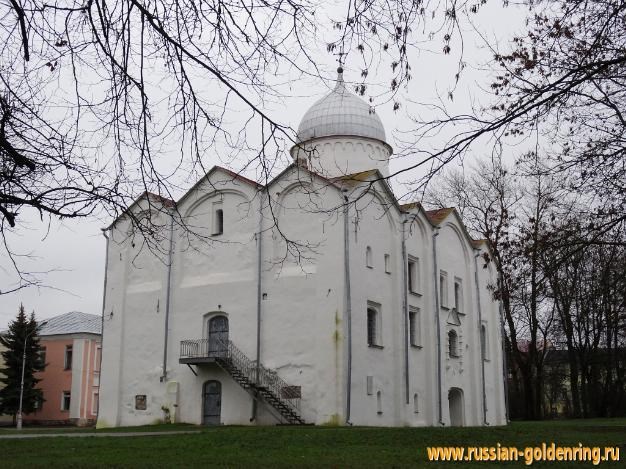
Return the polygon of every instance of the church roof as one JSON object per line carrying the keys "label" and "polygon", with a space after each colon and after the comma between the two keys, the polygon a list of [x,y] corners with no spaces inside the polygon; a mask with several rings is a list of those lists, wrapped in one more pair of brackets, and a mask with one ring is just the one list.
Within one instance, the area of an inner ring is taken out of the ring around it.
{"label": "church roof", "polygon": [[144,196],[155,201],[157,201],[161,203],[166,207],[170,208],[175,206],[175,201],[173,200],[159,195],[148,191],[145,191],[143,195],[140,198]]}
{"label": "church roof", "polygon": [[401,204],[400,207],[403,211],[422,208],[421,207],[421,204],[418,202],[411,202],[409,203]]}
{"label": "church roof", "polygon": [[434,210],[430,210],[426,211],[426,213],[429,219],[434,225],[438,225],[442,223],[445,218],[452,212],[455,210],[452,206],[448,208],[443,208]]}
{"label": "church roof", "polygon": [[484,244],[488,246],[489,246],[489,241],[486,239],[476,239],[478,240],[473,240],[472,243],[475,248],[480,248],[480,246]]}
{"label": "church roof", "polygon": [[109,229],[119,220],[126,215],[126,213],[143,199],[146,199],[150,203],[156,202],[167,208],[173,208],[176,206],[176,202],[173,200],[154,193],[148,191],[144,191],[140,196],[135,199],[133,203],[129,205],[127,209],[125,210],[113,220],[109,226],[103,229]]}
{"label": "church roof", "polygon": [[258,188],[263,186],[261,184],[250,179],[240,174],[226,168],[219,166],[214,166],[209,173],[213,172],[215,170],[220,170],[230,176],[234,179],[248,184]]}
{"label": "church roof", "polygon": [[347,89],[343,76],[343,70],[339,67],[336,86],[330,93],[319,100],[304,114],[297,131],[297,142],[304,142],[316,138],[331,136],[354,136],[370,138],[385,142],[385,130],[381,120],[370,105]]}
{"label": "church roof", "polygon": [[353,183],[353,185],[357,185],[362,182],[368,181],[370,178],[378,173],[380,174],[377,169],[373,169],[360,172],[344,175],[337,177],[331,179],[334,181],[340,181],[343,183]]}
{"label": "church roof", "polygon": [[[355,187],[363,183],[380,181],[388,194],[391,202],[402,212],[417,209],[423,212],[430,223],[434,226],[440,225],[451,213],[456,212],[455,207],[450,207],[431,210],[425,210],[420,202],[414,202],[399,204],[389,185],[378,169],[373,169],[331,178],[325,177],[303,166],[293,163],[275,177],[265,186],[228,169],[219,166],[215,166],[176,202],[146,191],[135,203],[143,197],[147,197],[152,200],[161,202],[165,207],[175,207],[197,188],[203,180],[216,171],[222,171],[235,181],[239,181],[252,186],[257,189],[268,188],[283,177],[289,170],[296,168],[307,172],[326,181],[332,186],[339,188],[344,187]],[[484,245],[490,249],[488,241],[483,239],[476,240],[471,237],[457,213],[463,231],[474,249],[479,249]],[[99,316],[95,316],[99,321]]]}
{"label": "church roof", "polygon": [[102,331],[102,320],[101,316],[75,311],[73,311],[48,319],[40,329],[39,336],[46,336],[67,334],[80,333],[87,333],[100,335]]}

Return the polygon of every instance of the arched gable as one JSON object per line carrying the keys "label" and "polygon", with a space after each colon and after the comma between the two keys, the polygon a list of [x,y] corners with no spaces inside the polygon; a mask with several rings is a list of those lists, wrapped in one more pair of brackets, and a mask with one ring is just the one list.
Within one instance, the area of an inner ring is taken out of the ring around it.
{"label": "arched gable", "polygon": [[416,233],[424,239],[426,239],[428,235],[432,230],[430,223],[428,223],[424,216],[418,213],[410,217],[409,231],[409,235]]}
{"label": "arched gable", "polygon": [[443,224],[440,228],[450,228],[455,235],[458,241],[462,248],[463,253],[466,264],[470,262],[471,258],[471,254],[473,247],[462,229],[455,223],[448,221]]}
{"label": "arched gable", "polygon": [[196,200],[191,203],[184,211],[183,216],[185,218],[192,216],[194,211],[195,211],[202,205],[209,200],[224,196],[225,195],[234,195],[240,197],[244,200],[244,203],[249,203],[250,201],[248,195],[243,192],[239,190],[225,188],[227,189],[216,189],[209,193],[205,194],[201,196]]}

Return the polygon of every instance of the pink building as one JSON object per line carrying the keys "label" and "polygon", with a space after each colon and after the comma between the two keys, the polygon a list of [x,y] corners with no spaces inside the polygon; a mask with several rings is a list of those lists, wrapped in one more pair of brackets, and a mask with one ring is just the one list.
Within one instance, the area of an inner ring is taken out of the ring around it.
{"label": "pink building", "polygon": [[95,422],[98,410],[101,348],[101,316],[77,312],[70,312],[49,319],[40,331],[40,342],[43,349],[42,358],[46,364],[45,370],[37,374],[40,380],[39,387],[43,392],[44,401],[36,412],[24,416],[24,422],[45,424],[72,423],[78,425],[88,425]]}

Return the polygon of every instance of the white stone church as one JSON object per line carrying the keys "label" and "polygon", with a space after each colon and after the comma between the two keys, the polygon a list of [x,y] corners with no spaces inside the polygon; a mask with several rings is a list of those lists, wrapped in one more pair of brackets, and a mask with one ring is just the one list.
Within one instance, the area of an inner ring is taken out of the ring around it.
{"label": "white stone church", "polygon": [[386,142],[384,125],[368,104],[347,90],[340,71],[335,89],[307,110],[298,129],[299,143],[290,150],[295,162],[265,186],[216,166],[176,203],[145,193],[131,208],[136,220],[146,215],[168,229],[160,244],[166,259],[153,253],[134,229],[128,214],[118,218],[108,230],[103,330],[103,353],[98,427],[148,424],[164,420],[202,424],[292,424],[398,426],[501,425],[506,423],[500,307],[488,287],[496,282],[496,272],[486,243],[471,238],[454,208],[427,212],[417,203],[399,205],[386,180],[392,148]]}

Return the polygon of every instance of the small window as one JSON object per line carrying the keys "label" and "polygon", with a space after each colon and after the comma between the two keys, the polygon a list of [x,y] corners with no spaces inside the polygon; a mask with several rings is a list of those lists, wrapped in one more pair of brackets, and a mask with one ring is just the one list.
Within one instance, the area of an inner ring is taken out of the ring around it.
{"label": "small window", "polygon": [[389,274],[391,273],[391,263],[390,256],[389,254],[385,254],[384,257],[384,262],[385,272]]}
{"label": "small window", "polygon": [[99,393],[93,393],[92,404],[92,412],[91,410],[92,415],[96,415],[98,414],[99,400]]}
{"label": "small window", "polygon": [[382,395],[381,391],[377,391],[377,412],[378,414],[382,414],[383,413],[382,406]]}
{"label": "small window", "polygon": [[419,397],[417,393],[415,393],[413,397],[413,403],[414,413],[419,413]]}
{"label": "small window", "polygon": [[378,311],[373,308],[367,308],[367,340],[368,346],[374,346],[378,345]]}
{"label": "small window", "polygon": [[366,378],[366,391],[367,395],[373,395],[373,376],[369,375]]}
{"label": "small window", "polygon": [[61,407],[61,411],[70,411],[71,395],[70,391],[63,391],[62,396]]}
{"label": "small window", "polygon": [[488,360],[488,343],[487,328],[486,324],[482,324],[481,327],[481,355],[483,360]]}
{"label": "small window", "polygon": [[101,356],[102,350],[101,346],[97,346],[95,355],[94,364],[94,369],[95,373],[100,371],[101,361]]}
{"label": "small window", "polygon": [[146,410],[147,408],[147,396],[145,395],[136,395],[135,398],[135,409],[138,410]]}
{"label": "small window", "polygon": [[420,313],[419,309],[411,307],[409,313],[409,331],[410,345],[416,347],[421,346],[421,336],[420,317]]}
{"label": "small window", "polygon": [[461,312],[463,308],[462,309],[463,300],[462,283],[461,279],[457,278],[455,278],[454,287],[454,293],[455,307],[458,312]]}
{"label": "small window", "polygon": [[41,347],[38,353],[38,360],[37,360],[40,366],[45,367],[46,363],[46,347]]}
{"label": "small window", "polygon": [[223,209],[220,208],[215,210],[214,219],[214,226],[213,235],[219,235],[223,234],[224,230],[224,222]]}
{"label": "small window", "polygon": [[448,288],[447,273],[443,271],[440,271],[439,281],[440,287],[440,299],[441,307],[448,308]]}
{"label": "small window", "polygon": [[448,332],[448,337],[449,355],[450,357],[455,358],[459,357],[459,353],[458,336],[456,332],[457,331],[452,330]]}
{"label": "small window", "polygon": [[408,288],[411,293],[418,293],[420,289],[420,278],[419,259],[413,257],[409,257],[408,264]]}
{"label": "small window", "polygon": [[371,247],[367,245],[366,250],[366,266],[370,268],[373,268],[372,251]]}
{"label": "small window", "polygon": [[69,370],[72,368],[73,348],[71,345],[67,345],[65,349],[64,364],[64,368],[65,370]]}

